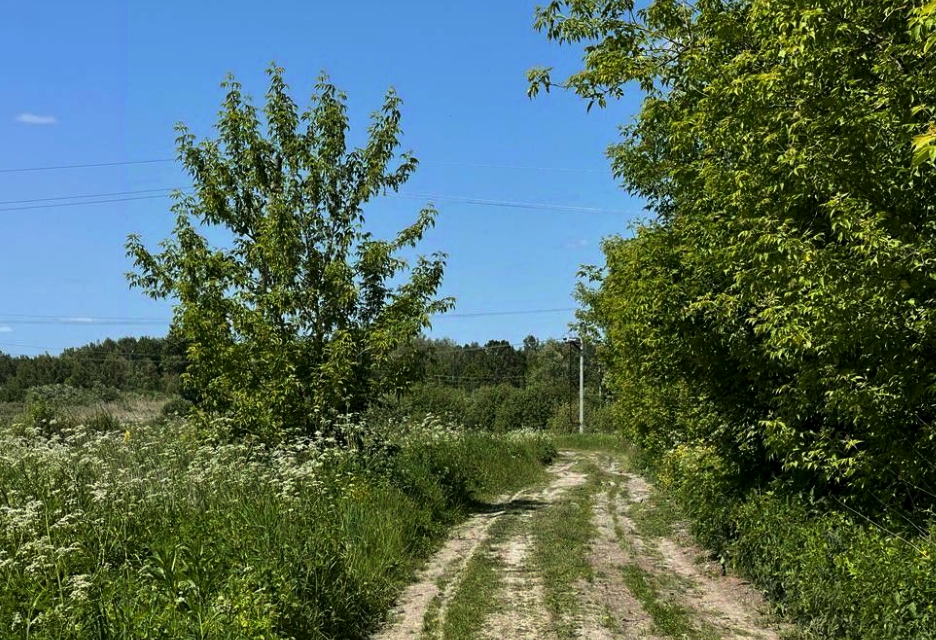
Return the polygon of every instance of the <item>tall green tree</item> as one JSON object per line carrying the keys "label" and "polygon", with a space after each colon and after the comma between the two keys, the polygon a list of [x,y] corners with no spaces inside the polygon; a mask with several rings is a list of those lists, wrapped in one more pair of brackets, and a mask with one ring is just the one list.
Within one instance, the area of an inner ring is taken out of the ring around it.
{"label": "tall green tree", "polygon": [[877,509],[882,498],[907,507],[931,503],[936,415],[931,398],[936,391],[936,174],[931,166],[936,85],[932,3],[897,0],[652,0],[639,9],[632,0],[555,1],[537,10],[536,26],[554,41],[583,45],[583,69],[558,82],[543,68],[530,71],[530,94],[561,85],[600,107],[631,90],[643,94],[640,112],[609,151],[615,172],[629,191],[644,198],[655,216],[634,238],[605,241],[606,268],[596,296],[586,296],[607,332],[607,349],[618,398],[631,405],[629,422],[659,448],[698,441],[714,448],[753,484],[774,478],[805,491],[833,492]]}
{"label": "tall green tree", "polygon": [[[178,125],[178,157],[193,181],[193,194],[176,194],[174,234],[153,254],[137,236],[130,236],[126,247],[136,266],[128,280],[152,297],[175,299],[174,328],[188,344],[188,367],[182,381],[199,396],[199,412],[203,417],[224,416],[235,432],[273,441],[293,433],[309,433],[325,427],[336,413],[361,411],[373,397],[407,385],[406,372],[394,354],[429,326],[431,316],[451,308],[452,300],[436,297],[443,275],[445,255],[419,256],[411,266],[400,254],[415,248],[436,219],[436,211],[428,206],[391,240],[376,239],[364,227],[364,206],[375,196],[399,189],[416,169],[418,161],[408,152],[400,154],[400,99],[391,89],[380,111],[373,115],[364,147],[349,148],[346,97],[324,77],[317,84],[308,109],[301,111],[289,94],[282,70],[273,65],[262,118],[233,77],[221,84],[228,91],[216,125],[218,137],[198,142],[185,125]],[[202,228],[224,243],[212,247]]]}
{"label": "tall green tree", "polygon": [[[925,56],[936,50],[936,1],[931,1],[918,8],[911,20],[911,32],[915,40],[922,44],[922,52]],[[914,138],[914,164],[918,165],[926,163],[936,164],[936,108],[932,105],[924,105],[917,108],[931,118],[929,129]]]}

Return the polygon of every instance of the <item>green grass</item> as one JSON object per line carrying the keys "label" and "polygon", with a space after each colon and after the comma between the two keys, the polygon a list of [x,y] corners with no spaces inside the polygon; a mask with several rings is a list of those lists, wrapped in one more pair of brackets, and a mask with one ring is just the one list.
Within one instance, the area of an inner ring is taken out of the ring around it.
{"label": "green grass", "polygon": [[553,439],[558,449],[567,449],[583,451],[625,451],[627,448],[625,443],[620,436],[613,434],[605,434],[587,433],[585,434],[562,434],[554,435]]}
{"label": "green grass", "polygon": [[632,504],[628,510],[628,515],[634,523],[639,535],[650,539],[674,536],[676,528],[676,524],[684,518],[675,502],[663,493],[655,489],[651,489],[649,496],[642,502]]}
{"label": "green grass", "polygon": [[535,515],[531,524],[534,534],[533,563],[544,580],[545,604],[551,616],[557,635],[561,638],[573,638],[576,632],[574,621],[579,612],[578,586],[581,581],[591,582],[594,578],[593,569],[588,558],[590,543],[596,533],[591,519],[594,493],[599,485],[597,478],[599,471],[593,464],[588,467],[589,480],[585,484],[567,491],[553,504]]}
{"label": "green grass", "polygon": [[462,518],[478,496],[497,494],[539,475],[554,451],[547,437],[524,434],[499,435],[457,433],[432,425],[412,429],[387,443],[372,435],[360,450],[304,442],[269,451],[244,444],[210,445],[191,426],[179,422],[158,426],[138,425],[125,432],[93,432],[75,427],[50,440],[0,431],[0,634],[3,638],[41,640],[200,638],[204,640],[367,637],[419,562],[433,550],[450,525]]}
{"label": "green grass", "polygon": [[421,628],[420,640],[433,640],[438,637],[440,626],[441,602],[441,596],[437,593],[431,600],[424,613],[422,629]]}
{"label": "green grass", "polygon": [[470,640],[478,638],[486,620],[496,608],[497,598],[503,587],[503,563],[494,551],[494,546],[501,543],[515,533],[520,524],[516,516],[506,515],[494,521],[489,530],[487,539],[471,558],[467,564],[445,612],[445,618],[442,624],[442,640]]}
{"label": "green grass", "polygon": [[693,623],[693,619],[688,609],[677,604],[663,599],[656,584],[656,577],[633,563],[622,567],[623,580],[628,589],[641,603],[644,609],[651,617],[657,631],[670,638],[682,640],[719,640],[720,636],[715,630],[706,625],[701,628]]}

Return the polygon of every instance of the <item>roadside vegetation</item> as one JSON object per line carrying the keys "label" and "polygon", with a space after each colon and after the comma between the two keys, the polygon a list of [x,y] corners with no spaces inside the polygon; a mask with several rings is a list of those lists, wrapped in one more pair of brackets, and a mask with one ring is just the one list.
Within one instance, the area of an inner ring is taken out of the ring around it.
{"label": "roadside vegetation", "polygon": [[358,424],[343,424],[338,432],[354,446],[336,447],[331,440],[303,440],[272,448],[241,443],[206,444],[192,425],[174,420],[160,425],[138,425],[125,431],[93,432],[81,426],[62,430],[54,437],[0,434],[0,623],[7,638],[275,638],[364,637],[383,617],[401,585],[451,525],[461,519],[475,501],[536,480],[555,450],[546,436],[519,432],[504,436],[456,431],[432,419],[380,434]]}
{"label": "roadside vegetation", "polygon": [[[611,106],[621,95],[641,94],[642,108],[607,154],[627,191],[648,201],[648,219],[627,236],[604,239],[605,265],[583,270],[581,321],[598,345],[620,432],[691,518],[695,535],[727,566],[752,579],[787,614],[817,638],[936,638],[936,415],[933,402],[936,374],[933,257],[936,246],[936,84],[936,3],[895,0],[755,0],[690,2],[654,0],[638,10],[631,0],[556,1],[537,10],[536,27],[557,43],[586,45],[581,71],[557,81],[548,68],[530,71],[530,93],[565,87],[597,107]],[[631,573],[634,590],[650,594],[638,572]]]}

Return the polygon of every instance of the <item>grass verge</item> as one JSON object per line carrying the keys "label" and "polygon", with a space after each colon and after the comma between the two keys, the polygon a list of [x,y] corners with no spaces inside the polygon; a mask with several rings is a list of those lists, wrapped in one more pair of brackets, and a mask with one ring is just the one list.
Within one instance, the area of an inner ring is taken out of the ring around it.
{"label": "grass verge", "polygon": [[490,527],[487,540],[476,552],[468,562],[445,611],[444,621],[442,625],[442,640],[470,640],[478,637],[488,616],[495,610],[498,595],[502,589],[504,564],[494,551],[494,547],[513,535],[520,524],[516,516],[505,515],[497,519]]}
{"label": "grass verge", "polygon": [[591,582],[594,578],[593,569],[588,559],[590,543],[596,533],[591,519],[593,496],[600,482],[596,478],[599,471],[592,463],[586,469],[589,479],[583,485],[570,489],[560,496],[554,504],[536,514],[532,522],[534,544],[532,556],[532,562],[543,578],[546,606],[551,616],[557,635],[561,638],[574,638],[580,606],[578,599],[578,589],[581,581]]}
{"label": "grass verge", "polygon": [[652,539],[673,536],[676,530],[676,525],[683,517],[675,502],[658,490],[652,488],[648,497],[641,502],[631,504],[628,513],[640,536]]}
{"label": "grass verge", "polygon": [[670,638],[682,640],[720,640],[718,633],[714,630],[704,626],[700,628],[694,624],[689,610],[675,603],[664,600],[656,584],[656,577],[633,563],[622,567],[623,580],[628,589],[640,602],[652,619],[657,631]]}

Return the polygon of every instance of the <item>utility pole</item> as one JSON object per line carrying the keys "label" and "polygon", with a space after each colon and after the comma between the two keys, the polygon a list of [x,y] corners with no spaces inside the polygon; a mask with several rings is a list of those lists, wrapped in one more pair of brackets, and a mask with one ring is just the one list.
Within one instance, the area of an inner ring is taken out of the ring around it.
{"label": "utility pole", "polygon": [[584,345],[583,338],[569,338],[564,341],[579,351],[579,412],[578,429],[579,433],[584,433]]}
{"label": "utility pole", "polygon": [[580,434],[584,432],[584,340],[580,336],[579,343],[579,426],[579,432]]}

